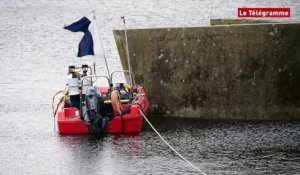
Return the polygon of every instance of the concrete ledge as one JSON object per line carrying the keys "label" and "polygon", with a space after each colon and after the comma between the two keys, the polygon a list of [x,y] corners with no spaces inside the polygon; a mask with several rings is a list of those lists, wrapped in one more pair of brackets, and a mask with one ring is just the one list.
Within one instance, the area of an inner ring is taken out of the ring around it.
{"label": "concrete ledge", "polygon": [[212,19],[210,20],[210,24],[211,26],[218,25],[229,25],[246,24],[258,24],[265,23],[263,24],[270,23],[279,23],[274,21],[268,20],[263,20],[259,19],[261,20],[249,19]]}

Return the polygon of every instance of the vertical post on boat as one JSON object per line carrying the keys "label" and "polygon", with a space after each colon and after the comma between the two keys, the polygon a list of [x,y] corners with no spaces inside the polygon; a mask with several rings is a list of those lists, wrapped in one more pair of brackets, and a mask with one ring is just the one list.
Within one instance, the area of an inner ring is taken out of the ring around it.
{"label": "vertical post on boat", "polygon": [[93,72],[95,76],[96,74],[96,62],[94,60],[93,65],[94,72]]}
{"label": "vertical post on boat", "polygon": [[[110,78],[110,73],[106,57],[104,52],[104,48],[102,42],[100,38],[100,35],[97,25],[97,23],[95,13],[96,12],[92,11],[93,13],[93,19],[95,23],[95,27],[96,26],[99,37],[99,38],[98,38],[102,49],[105,62],[106,66],[106,67],[108,74],[109,80]],[[95,70],[94,68],[94,72],[97,72]],[[95,65],[94,63],[94,67],[95,69]]]}
{"label": "vertical post on boat", "polygon": [[129,47],[128,44],[127,33],[126,26],[125,17],[124,15],[120,18],[123,19],[124,27],[125,38],[126,48],[126,54],[128,65],[129,73],[129,77],[131,85],[134,85],[134,81],[132,77],[132,73],[130,61]]}

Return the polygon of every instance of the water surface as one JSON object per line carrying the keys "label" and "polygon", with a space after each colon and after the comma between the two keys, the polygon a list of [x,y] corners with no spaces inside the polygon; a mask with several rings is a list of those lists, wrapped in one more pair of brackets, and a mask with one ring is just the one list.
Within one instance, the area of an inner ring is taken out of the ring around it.
{"label": "water surface", "polygon": [[[96,12],[98,25],[106,56],[111,70],[120,70],[121,66],[111,30],[122,29],[121,15],[126,15],[128,28],[176,27],[203,26],[209,25],[209,18],[236,18],[237,7],[291,7],[292,13],[291,21],[300,21],[300,2],[293,0],[282,1],[278,0],[236,1],[214,0],[188,0],[184,1],[176,0],[157,1],[148,0],[142,1],[138,0],[126,1],[117,0],[105,1],[87,0],[83,1],[63,0],[39,0],[35,1],[13,0],[1,0],[0,5],[0,54],[0,73],[2,77],[0,81],[0,117],[1,121],[0,134],[0,174],[127,174],[198,174],[195,170],[190,167],[165,146],[147,124],[141,134],[132,136],[115,136],[109,135],[103,138],[98,138],[91,136],[60,136],[54,130],[53,120],[50,102],[53,94],[64,87],[66,80],[67,67],[71,64],[91,63],[91,60],[97,60],[97,73],[105,74],[105,64],[101,55],[90,59],[76,59],[77,45],[83,34],[78,33],[72,33],[62,29],[65,24],[69,24],[77,20],[92,10]],[[151,120],[164,137],[184,156],[207,174],[300,174],[299,147],[299,122],[220,122],[216,121],[212,122],[151,116]],[[119,75],[118,80],[123,81],[123,77]]]}

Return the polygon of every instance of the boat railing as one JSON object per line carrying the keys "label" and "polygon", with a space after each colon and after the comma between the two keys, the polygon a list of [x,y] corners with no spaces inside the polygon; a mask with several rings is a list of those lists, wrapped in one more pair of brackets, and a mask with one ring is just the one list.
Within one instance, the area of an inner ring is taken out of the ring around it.
{"label": "boat railing", "polygon": [[[84,86],[83,82],[85,81],[83,80],[90,79],[91,79],[92,85],[93,87],[93,83],[96,81],[93,81],[93,78],[104,78],[108,81],[109,85],[109,88],[111,88],[111,84],[110,80],[107,76],[101,75],[91,75],[87,76],[81,77],[81,84],[82,88]],[[82,98],[82,92],[80,95],[80,115],[82,118],[82,101],[83,103]]]}
{"label": "boat railing", "polygon": [[[113,75],[116,73],[125,73],[123,74],[128,73],[131,77],[132,75],[133,74],[129,71],[127,70],[124,70],[120,71],[115,71],[111,73],[110,79],[110,83],[113,83]],[[129,85],[132,86],[132,82],[131,81]]]}
{"label": "boat railing", "polygon": [[92,81],[93,78],[103,78],[107,79],[107,80],[109,84],[110,87],[111,82],[109,78],[107,76],[101,75],[90,75],[88,76],[81,77],[81,85],[83,85],[83,81],[87,79],[91,79],[92,84],[93,83],[96,81]]}

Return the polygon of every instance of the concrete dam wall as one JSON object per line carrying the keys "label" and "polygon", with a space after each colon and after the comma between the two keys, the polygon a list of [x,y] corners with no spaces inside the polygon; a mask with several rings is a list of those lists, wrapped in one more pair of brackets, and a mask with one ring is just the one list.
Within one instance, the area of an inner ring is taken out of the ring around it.
{"label": "concrete dam wall", "polygon": [[[130,59],[135,82],[144,86],[148,93],[151,105],[150,112],[171,116],[191,117],[205,119],[240,119],[253,120],[260,119],[264,120],[275,119],[300,119],[300,23],[282,24],[273,24],[259,24],[181,28],[137,29],[127,30]],[[128,69],[125,51],[124,30],[116,30],[114,33],[123,68]]]}

